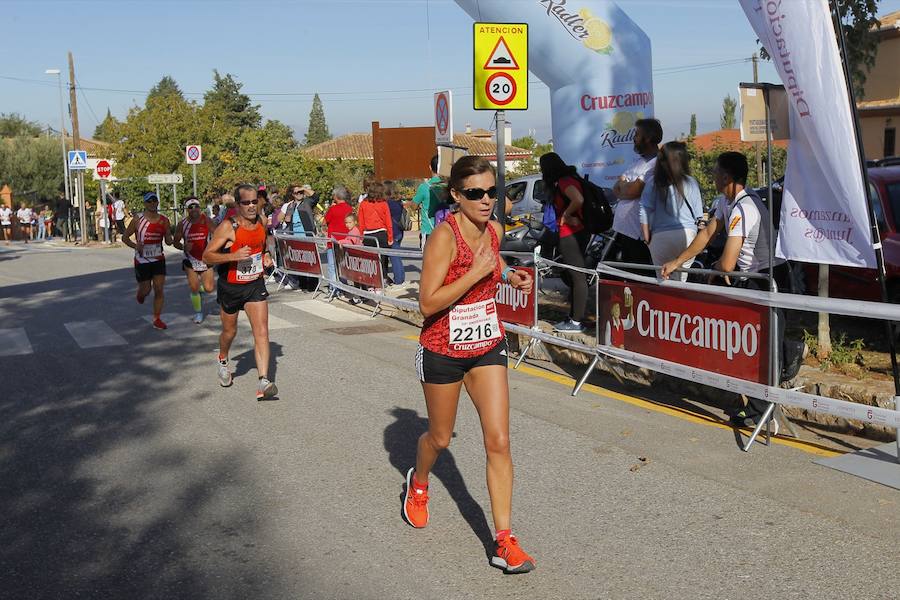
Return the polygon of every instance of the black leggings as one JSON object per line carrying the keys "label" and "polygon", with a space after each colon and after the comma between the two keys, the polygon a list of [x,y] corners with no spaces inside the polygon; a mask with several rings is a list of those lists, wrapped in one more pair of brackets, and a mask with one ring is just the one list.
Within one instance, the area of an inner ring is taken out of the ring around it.
{"label": "black leggings", "polygon": [[[363,245],[373,247],[390,248],[390,244],[388,242],[388,235],[386,231],[382,230],[383,231],[368,232],[364,232],[364,238]],[[380,260],[382,267],[382,279],[386,279],[388,275],[388,257],[385,255],[381,255]],[[373,237],[377,239],[377,245],[376,241],[371,239]]]}
{"label": "black leggings", "polygon": [[[583,321],[585,316],[588,292],[587,277],[585,273],[568,270],[564,270],[562,278],[569,287],[570,318],[575,321]],[[574,267],[585,268],[585,252],[591,235],[583,230],[575,234],[560,238],[559,244],[560,262]]]}

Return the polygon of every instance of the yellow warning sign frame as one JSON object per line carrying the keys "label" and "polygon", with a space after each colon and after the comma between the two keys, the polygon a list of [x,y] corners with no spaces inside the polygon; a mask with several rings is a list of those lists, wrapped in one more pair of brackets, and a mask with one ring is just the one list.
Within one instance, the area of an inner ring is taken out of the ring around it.
{"label": "yellow warning sign frame", "polygon": [[[528,23],[496,23],[474,22],[473,27],[473,109],[478,110],[527,110],[529,94],[528,79]],[[506,56],[501,55],[499,60],[495,60],[494,54],[503,47],[507,49],[511,59],[507,64],[504,60]]]}

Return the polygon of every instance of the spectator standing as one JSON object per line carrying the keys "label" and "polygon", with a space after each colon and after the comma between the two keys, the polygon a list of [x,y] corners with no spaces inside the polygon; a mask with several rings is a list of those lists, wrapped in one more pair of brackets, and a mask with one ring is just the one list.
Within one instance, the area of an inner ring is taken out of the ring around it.
{"label": "spectator standing", "polygon": [[[541,171],[547,196],[554,206],[559,235],[559,250],[562,263],[578,268],[585,268],[585,252],[591,236],[584,226],[582,209],[584,201],[582,184],[575,168],[565,164],[559,155],[554,152],[541,155],[540,162]],[[563,273],[563,280],[570,287],[569,296],[570,311],[568,320],[555,324],[554,331],[570,333],[582,331],[587,305],[588,285],[585,273],[566,269]]]}
{"label": "spectator standing", "polygon": [[[393,240],[391,246],[392,250],[401,248],[404,231],[401,221],[405,210],[402,200],[394,198],[395,188],[395,183],[389,180],[384,182],[385,190],[385,195],[388,205],[391,218]],[[405,275],[404,266],[401,257],[397,256],[390,256],[390,262],[392,274],[391,284],[399,286],[405,284]]]}
{"label": "spectator standing", "polygon": [[[670,142],[661,147],[651,180],[647,181],[641,198],[640,217],[643,237],[648,245],[654,264],[662,266],[680,255],[693,241],[697,234],[697,222],[703,215],[703,206],[699,184],[690,174],[689,154],[686,145],[681,142]],[[678,273],[675,277],[683,282],[687,279],[687,273]],[[686,261],[683,266],[688,268],[692,262]]]}
{"label": "spectator standing", "polygon": [[640,221],[640,201],[647,180],[652,174],[655,167],[663,132],[660,122],[655,119],[640,119],[635,124],[634,152],[639,156],[614,185],[613,192],[618,201],[616,206],[613,227],[615,234],[615,246],[616,258],[624,262],[638,264],[652,264],[652,258],[643,237]]}
{"label": "spectator standing", "polygon": [[436,155],[430,160],[431,178],[419,185],[412,201],[419,206],[421,245],[423,249],[428,236],[433,231],[434,225],[434,212],[436,208],[433,201],[434,196],[433,187],[440,184],[442,180],[438,173],[438,156]]}
{"label": "spectator standing", "polygon": [[[327,237],[341,241],[347,238],[349,230],[347,223],[347,217],[352,214],[353,210],[349,203],[350,193],[345,186],[339,185],[332,190],[332,204],[326,212],[324,218]],[[336,269],[334,251],[330,242],[327,247],[327,266],[329,279],[333,281],[336,276]]]}
{"label": "spectator standing", "polygon": [[116,230],[119,236],[124,236],[125,228],[126,209],[125,202],[121,198],[113,197],[113,202],[112,204]]}
{"label": "spectator standing", "polygon": [[[390,249],[393,243],[393,230],[390,212],[385,196],[385,188],[383,183],[377,181],[370,184],[366,191],[367,197],[358,205],[357,216],[360,228],[363,233],[363,245]],[[382,273],[387,273],[387,256],[381,254]]]}
{"label": "spectator standing", "polygon": [[55,217],[53,209],[48,205],[44,205],[41,216],[41,225],[43,228],[43,237],[47,240],[52,239],[53,233],[54,219]]}
{"label": "spectator standing", "polygon": [[[352,212],[345,217],[345,226],[349,234],[338,241],[340,246],[360,245],[363,241],[361,233],[358,224],[356,213]],[[358,295],[350,295],[349,300],[350,304],[356,305],[362,302]],[[352,287],[358,287],[355,283]]]}
{"label": "spectator standing", "polygon": [[26,244],[28,243],[32,233],[33,210],[22,202],[16,214],[21,232]]}

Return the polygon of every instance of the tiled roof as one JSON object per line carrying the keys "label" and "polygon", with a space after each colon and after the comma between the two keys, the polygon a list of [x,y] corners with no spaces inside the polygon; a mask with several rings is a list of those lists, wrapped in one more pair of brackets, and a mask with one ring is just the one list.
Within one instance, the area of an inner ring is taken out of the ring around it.
{"label": "tiled roof", "polygon": [[[752,146],[752,143],[740,141],[740,129],[723,129],[717,131],[709,132],[695,136],[693,141],[698,150],[706,152],[717,148],[738,150],[743,148]],[[780,147],[785,148],[789,145],[787,140],[775,140],[774,145]]]}
{"label": "tiled roof", "polygon": [[900,11],[896,11],[879,18],[881,25],[880,30],[890,29],[900,27]]}
{"label": "tiled roof", "polygon": [[[303,153],[313,158],[329,160],[339,159],[363,159],[370,160],[374,159],[372,140],[372,135],[367,133],[355,133],[341,136],[325,142],[303,149]],[[496,145],[493,140],[474,136],[470,134],[455,134],[453,143],[458,146],[466,147],[471,155],[483,156],[492,158],[496,156]],[[533,154],[530,150],[512,146],[506,146],[506,158],[514,160],[528,158]]]}
{"label": "tiled roof", "polygon": [[887,99],[867,101],[858,102],[857,106],[861,111],[869,110],[873,110],[889,108],[900,108],[900,97],[897,98]]}

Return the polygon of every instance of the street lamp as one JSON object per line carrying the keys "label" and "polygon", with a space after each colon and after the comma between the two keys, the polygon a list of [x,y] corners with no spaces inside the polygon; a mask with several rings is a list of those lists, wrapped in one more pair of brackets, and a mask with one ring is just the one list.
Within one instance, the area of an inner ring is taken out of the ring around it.
{"label": "street lamp", "polygon": [[69,216],[66,233],[68,238],[71,234],[71,205],[72,205],[66,147],[64,132],[65,125],[63,95],[61,79],[61,70],[57,69],[47,69],[44,74],[51,75],[56,75],[58,80],[60,112],[60,133],[63,163],[64,169],[65,195],[67,203]]}

